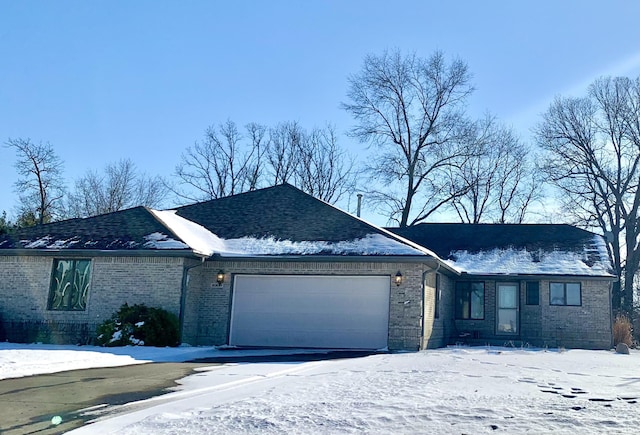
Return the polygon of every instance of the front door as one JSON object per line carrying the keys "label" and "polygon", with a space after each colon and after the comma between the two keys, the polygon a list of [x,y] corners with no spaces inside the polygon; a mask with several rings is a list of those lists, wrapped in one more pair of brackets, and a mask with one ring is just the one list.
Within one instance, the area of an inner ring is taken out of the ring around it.
{"label": "front door", "polygon": [[519,288],[517,284],[498,284],[497,299],[497,334],[504,334],[515,335],[519,334]]}

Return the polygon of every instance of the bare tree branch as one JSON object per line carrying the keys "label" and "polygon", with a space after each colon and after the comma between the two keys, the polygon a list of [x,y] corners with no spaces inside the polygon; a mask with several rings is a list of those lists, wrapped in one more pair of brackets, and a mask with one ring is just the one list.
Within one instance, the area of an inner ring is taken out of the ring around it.
{"label": "bare tree branch", "polygon": [[134,163],[128,159],[124,159],[117,162],[108,164],[102,174],[95,171],[89,171],[83,176],[76,180],[74,188],[67,196],[67,217],[88,217],[113,212],[140,205],[150,207],[157,208],[161,206],[168,193],[163,179],[159,176],[153,177],[138,173]]}
{"label": "bare tree branch", "polygon": [[[397,220],[401,227],[425,219],[433,211],[450,201],[450,197],[434,196],[433,188],[441,194],[449,191],[439,184],[441,170],[451,164],[456,156],[465,152],[456,145],[466,129],[466,121],[463,115],[464,103],[473,89],[466,64],[458,59],[447,65],[442,53],[437,52],[427,59],[418,58],[415,54],[404,56],[398,51],[386,52],[379,56],[370,55],[366,57],[360,73],[350,77],[348,96],[350,102],[341,104],[343,108],[352,114],[357,124],[351,131],[352,135],[362,141],[378,147],[383,151],[382,158],[368,167],[372,180],[385,183],[386,192],[390,183],[403,186],[402,198],[390,198],[388,194],[374,190],[368,195],[379,202],[379,206],[389,212],[390,220]],[[421,212],[415,218],[414,201],[424,201]]]}
{"label": "bare tree branch", "polygon": [[20,177],[14,184],[19,197],[20,205],[20,215],[24,216],[33,215],[34,224],[41,224],[55,220],[60,216],[62,209],[61,201],[64,195],[63,164],[49,143],[34,143],[29,139],[9,139],[6,143],[7,147],[15,149],[17,156],[15,167]]}
{"label": "bare tree branch", "polygon": [[499,124],[494,117],[488,115],[473,125],[471,132],[467,137],[469,153],[457,164],[449,167],[450,172],[449,179],[452,184],[451,192],[462,192],[450,201],[449,205],[454,209],[463,222],[474,223],[487,222],[497,222],[502,223],[511,222],[520,223],[525,219],[527,210],[533,201],[539,199],[538,195],[540,184],[532,165],[528,158],[530,151],[516,136],[511,129]]}
{"label": "bare tree branch", "polygon": [[631,312],[633,305],[634,281],[640,262],[640,230],[639,226],[640,192],[638,185],[640,178],[640,78],[608,77],[598,79],[591,85],[587,96],[582,98],[557,98],[548,109],[536,130],[537,141],[548,153],[542,168],[546,176],[561,191],[565,210],[573,215],[575,221],[586,227],[597,228],[603,233],[612,235],[607,248],[612,259],[615,272],[620,279],[614,286],[613,308]]}

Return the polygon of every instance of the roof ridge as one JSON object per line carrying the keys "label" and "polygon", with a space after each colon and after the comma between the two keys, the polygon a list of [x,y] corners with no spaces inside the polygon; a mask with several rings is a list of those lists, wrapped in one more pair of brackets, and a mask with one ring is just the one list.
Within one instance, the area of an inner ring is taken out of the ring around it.
{"label": "roof ridge", "polygon": [[278,184],[261,188],[232,194],[216,198],[199,201],[168,209],[166,210],[178,210],[188,208],[193,206],[200,205],[223,200],[245,196],[278,188],[285,186],[287,186],[306,194],[300,189],[286,182]]}

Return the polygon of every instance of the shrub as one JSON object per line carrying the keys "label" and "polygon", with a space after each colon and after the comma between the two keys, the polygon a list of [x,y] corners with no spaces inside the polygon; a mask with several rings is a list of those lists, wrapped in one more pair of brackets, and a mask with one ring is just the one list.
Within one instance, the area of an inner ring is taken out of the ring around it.
{"label": "shrub", "polygon": [[628,317],[622,314],[618,314],[615,319],[613,326],[613,333],[614,347],[619,343],[624,343],[631,347],[633,343],[632,334],[632,326],[631,322]]}
{"label": "shrub", "polygon": [[113,316],[97,327],[97,343],[103,346],[124,346],[129,345],[156,346],[160,347],[169,346],[173,347],[179,345],[179,321],[175,315],[163,309],[148,307],[143,304],[129,306],[126,302]]}

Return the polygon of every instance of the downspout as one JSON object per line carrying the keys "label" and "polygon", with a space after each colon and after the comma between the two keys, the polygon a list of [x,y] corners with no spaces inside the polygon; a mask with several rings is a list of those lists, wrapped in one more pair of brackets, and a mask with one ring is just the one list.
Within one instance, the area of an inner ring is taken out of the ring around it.
{"label": "downspout", "polygon": [[432,273],[437,274],[441,266],[440,262],[437,262],[437,268],[433,269],[423,272],[422,277],[422,291],[423,301],[421,305],[421,329],[420,333],[421,337],[421,341],[420,346],[421,350],[425,350],[423,348],[425,336],[425,308],[426,300],[425,302],[426,290],[426,286],[425,282],[427,274]]}
{"label": "downspout", "polygon": [[183,267],[183,273],[181,285],[181,290],[180,307],[179,316],[180,336],[180,340],[182,343],[183,335],[183,331],[184,321],[187,290],[189,279],[189,271],[197,267],[204,265],[206,259],[205,255],[201,257],[201,262],[195,265]]}
{"label": "downspout", "polygon": [[614,281],[610,281],[609,284],[609,295],[608,299],[609,303],[610,321],[610,348],[614,348],[613,326],[614,322],[612,297],[613,293],[613,287]]}

